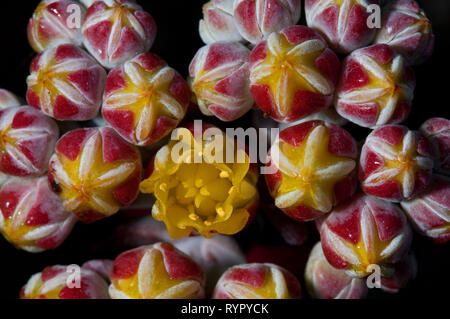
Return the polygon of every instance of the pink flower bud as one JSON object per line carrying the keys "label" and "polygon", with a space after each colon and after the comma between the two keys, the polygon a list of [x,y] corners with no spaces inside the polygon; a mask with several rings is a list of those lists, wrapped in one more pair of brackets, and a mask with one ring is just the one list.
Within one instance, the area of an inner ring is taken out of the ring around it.
{"label": "pink flower bud", "polygon": [[400,53],[412,64],[419,64],[424,62],[432,55],[434,48],[435,38],[432,32],[431,22],[427,17],[424,11],[420,9],[419,4],[413,0],[395,0],[382,10],[384,10],[381,29],[379,30],[374,43],[383,43],[387,44]]}
{"label": "pink flower bud", "polygon": [[125,252],[118,256],[114,262],[111,277],[112,284],[110,285],[109,292],[112,299],[183,299],[204,298],[204,275],[201,267],[190,258],[168,243],[159,243],[152,246],[145,246]]}
{"label": "pink flower bud", "polygon": [[19,106],[23,104],[21,100],[11,92],[8,91],[4,89],[0,89],[0,109],[4,109],[13,106]]}
{"label": "pink flower bud", "polygon": [[436,157],[435,165],[435,169],[439,172],[446,175],[450,175],[450,120],[443,118],[432,118],[428,120],[421,126],[420,131],[428,138],[431,143],[435,153]]}
{"label": "pink flower bud", "polygon": [[208,116],[215,116],[224,121],[232,121],[240,117],[250,110],[254,103],[249,88],[249,59],[250,51],[242,44],[235,42],[220,42],[205,46],[199,50],[190,65],[189,70],[191,88],[195,95],[197,102],[202,113]]}
{"label": "pink flower bud", "polygon": [[112,69],[142,53],[147,52],[151,47],[156,36],[156,24],[151,15],[143,10],[135,1],[117,0],[101,0],[92,4],[87,11],[82,25],[83,43],[89,53],[97,59],[105,68]]}
{"label": "pink flower bud", "polygon": [[396,205],[376,198],[360,194],[356,196],[350,201],[338,207],[330,214],[321,227],[321,240],[324,253],[329,263],[337,269],[346,269],[348,274],[353,277],[364,277],[370,274],[371,265],[378,265],[381,271],[381,275],[388,276],[393,272],[393,264],[400,261],[409,250],[412,238],[412,232],[404,214]]}
{"label": "pink flower bud", "polygon": [[71,232],[76,222],[75,216],[65,211],[59,197],[50,190],[46,176],[32,179],[13,178],[6,182],[0,189],[0,231],[6,239],[18,248],[31,252],[40,252],[58,247],[68,236]]}
{"label": "pink flower bud", "polygon": [[340,63],[334,52],[330,50],[324,39],[314,30],[304,26],[290,26],[279,32],[272,33],[267,40],[260,42],[253,50],[250,57],[250,89],[253,96],[260,109],[268,116],[280,122],[293,122],[326,109],[331,105],[339,73]]}
{"label": "pink flower bud", "polygon": [[335,106],[338,113],[344,118],[361,126],[373,128],[387,124],[396,124],[405,120],[409,115],[413,98],[415,86],[415,75],[403,57],[385,44],[379,44],[352,52],[343,62],[343,67],[335,99]]}
{"label": "pink flower bud", "polygon": [[235,266],[227,270],[222,276],[216,286],[213,297],[215,299],[297,299],[301,298],[301,286],[296,277],[288,271],[278,266],[271,264],[262,264],[254,263]]}
{"label": "pink flower bud", "polygon": [[[27,32],[29,42],[33,49],[39,53],[52,46],[58,45],[62,43],[71,43],[78,46],[82,45],[82,37],[80,27],[74,24],[77,20],[81,23],[85,12],[84,7],[79,5],[78,1],[66,0],[42,0],[34,12],[32,17],[29,21]],[[72,16],[79,13],[79,17]]]}
{"label": "pink flower bud", "polygon": [[433,154],[431,146],[427,139],[421,133],[414,131],[410,131],[404,126],[387,125],[374,130],[367,138],[362,148],[360,160],[360,166],[359,177],[363,191],[367,194],[395,202],[412,199],[425,189],[430,183],[433,165]]}
{"label": "pink flower bud", "polygon": [[235,0],[234,5],[234,15],[237,27],[242,37],[254,45],[267,38],[270,33],[279,31],[286,27],[297,24],[301,15],[301,0]]}
{"label": "pink flower bud", "polygon": [[418,232],[438,243],[444,243],[450,241],[450,178],[438,175],[434,175],[431,185],[426,191],[419,196],[409,201],[405,201],[401,202],[401,206],[407,215],[411,223]]}
{"label": "pink flower bud", "polygon": [[35,57],[32,62],[30,67],[31,73],[27,79],[28,88],[27,93],[27,100],[30,105],[40,110],[44,113],[56,119],[61,120],[83,121],[91,119],[96,116],[101,105],[103,89],[105,84],[106,74],[105,70],[91,57],[83,50],[71,44],[63,44],[58,46],[49,48]]}
{"label": "pink flower bud", "polygon": [[204,43],[208,44],[223,41],[244,41],[237,28],[233,14],[233,6],[234,0],[212,0],[203,5],[203,18],[199,24],[199,33]]}
{"label": "pink flower bud", "polygon": [[311,296],[318,299],[364,299],[368,292],[368,288],[364,279],[350,277],[344,270],[334,268],[334,267],[329,264],[323,252],[320,241],[314,247],[310,254],[305,273],[306,286]]}
{"label": "pink flower bud", "polygon": [[28,106],[22,106],[18,107],[10,107],[0,111],[0,170],[9,175],[25,177],[37,177],[42,175],[48,170],[48,162],[53,151],[59,135],[58,127],[54,121],[38,111]]}
{"label": "pink flower bud", "polygon": [[267,168],[273,171],[265,175],[268,188],[275,201],[275,205],[282,210],[290,217],[301,222],[314,220],[331,211],[333,207],[352,197],[357,188],[356,165],[357,150],[355,141],[348,132],[336,125],[318,121],[310,121],[286,129],[281,131],[278,138],[271,147]]}
{"label": "pink flower bud", "polygon": [[375,35],[376,31],[376,27],[370,28],[369,23],[370,12],[367,7],[372,4],[379,4],[378,0],[357,1],[351,0],[341,1],[343,0],[305,0],[305,13],[308,26],[321,32],[330,44],[333,49],[341,53],[348,53],[365,46],[371,43]]}
{"label": "pink flower bud", "polygon": [[55,153],[50,160],[49,179],[52,188],[61,198],[65,209],[75,214],[80,221],[88,223],[110,216],[118,212],[120,208],[129,206],[137,197],[139,184],[142,176],[142,165],[139,151],[133,146],[125,142],[110,128],[101,128],[78,129],[65,134],[57,143]]}
{"label": "pink flower bud", "polygon": [[154,54],[144,53],[110,71],[107,79],[103,102],[102,114],[106,122],[110,125],[127,141],[139,146],[144,146],[155,144],[172,131],[184,117],[190,100],[190,91],[186,82],[177,71],[168,66],[166,62]]}
{"label": "pink flower bud", "polygon": [[56,265],[47,267],[40,273],[33,275],[22,289],[20,293],[21,299],[109,299],[107,282],[96,272],[83,268],[79,268],[80,272],[78,274],[75,265],[67,266]]}

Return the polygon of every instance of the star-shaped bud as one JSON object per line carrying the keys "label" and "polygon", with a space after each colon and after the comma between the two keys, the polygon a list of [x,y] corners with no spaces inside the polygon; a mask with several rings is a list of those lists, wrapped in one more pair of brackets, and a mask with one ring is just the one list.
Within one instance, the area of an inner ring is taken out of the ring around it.
{"label": "star-shaped bud", "polygon": [[198,299],[204,297],[204,275],[200,266],[189,257],[168,243],[158,243],[151,246],[144,246],[125,252],[118,256],[114,262],[110,277],[112,282],[109,288],[109,293],[112,299]]}
{"label": "star-shaped bud", "polygon": [[305,270],[305,280],[308,291],[313,298],[322,299],[364,299],[368,293],[368,289],[365,280],[358,278],[354,278],[348,275],[344,270],[335,268],[329,264],[323,252],[321,243],[319,241],[311,251]]}
{"label": "star-shaped bud", "polygon": [[65,209],[73,213],[80,221],[89,223],[114,214],[121,208],[128,206],[137,198],[138,188],[142,173],[142,166],[140,154],[137,149],[123,140],[110,128],[91,128],[89,129],[80,129],[69,132],[58,141],[55,153],[50,160],[49,179],[53,189],[61,198]]}
{"label": "star-shaped bud", "polygon": [[10,107],[0,111],[0,171],[10,175],[24,177],[37,177],[42,175],[48,170],[48,162],[53,151],[59,135],[58,126],[54,121],[38,111],[28,106],[22,106],[18,107]]}
{"label": "star-shaped bud", "polygon": [[240,117],[250,110],[254,103],[249,88],[249,59],[250,51],[242,44],[235,42],[220,42],[205,46],[199,50],[190,65],[189,71],[190,75],[190,84],[196,100],[202,113],[208,116],[215,116],[224,121],[232,121]]}
{"label": "star-shaped bud", "polygon": [[36,274],[31,277],[25,286],[20,290],[20,299],[109,299],[108,292],[108,285],[105,279],[102,278],[101,275],[94,271],[80,267],[79,277],[74,275],[77,270],[74,265],[68,266],[57,265],[47,267],[41,272]]}
{"label": "star-shaped bud", "polygon": [[343,63],[343,69],[336,94],[335,106],[338,113],[343,117],[361,126],[372,128],[387,124],[394,124],[399,123],[406,119],[410,112],[415,86],[415,79],[413,71],[402,56],[385,44],[380,44],[354,51]]}
{"label": "star-shaped bud", "polygon": [[18,106],[22,105],[22,101],[15,95],[11,92],[7,90],[3,89],[0,89],[0,109],[4,109],[13,106]]}
{"label": "star-shaped bud", "polygon": [[159,57],[153,54],[146,53],[138,56],[110,72],[107,79],[102,110],[102,114],[106,122],[112,126],[121,136],[129,142],[139,146],[146,146],[157,142],[172,131],[184,117],[190,100],[190,91],[187,84],[180,74],[170,67]]}
{"label": "star-shaped bud", "polygon": [[337,269],[346,269],[348,274],[354,277],[365,277],[374,271],[374,265],[379,266],[382,276],[392,276],[394,264],[402,260],[409,250],[412,239],[412,232],[404,214],[397,205],[370,196],[359,194],[350,201],[338,207],[330,214],[321,227],[321,240],[324,253],[329,263]]}
{"label": "star-shaped bud", "polygon": [[59,246],[71,232],[76,221],[74,216],[64,210],[61,201],[58,196],[51,191],[46,177],[26,179],[13,178],[8,181],[0,188],[0,231],[6,239],[18,248],[31,252],[40,252],[46,250],[53,249]]}
{"label": "star-shaped bud", "polygon": [[432,32],[431,22],[427,17],[424,11],[420,9],[419,4],[413,0],[395,0],[388,4],[383,10],[382,24],[375,39],[375,43],[383,43],[387,44],[400,53],[412,64],[420,64],[426,61],[432,55],[434,48],[435,38]]}
{"label": "star-shaped bud", "polygon": [[431,144],[435,153],[435,169],[440,173],[446,175],[450,175],[450,120],[443,118],[432,118],[428,120],[421,126],[420,131],[427,137]]}
{"label": "star-shaped bud", "polygon": [[227,270],[222,276],[216,286],[213,296],[214,299],[301,299],[301,288],[300,284],[294,275],[285,269],[273,264],[252,263],[235,266]]}
{"label": "star-shaped bud", "polygon": [[157,29],[156,24],[151,15],[143,10],[141,6],[134,1],[118,0],[101,0],[92,4],[87,11],[82,25],[83,43],[89,53],[97,59],[100,64],[106,68],[111,69],[116,67],[142,53],[149,51],[155,39]]}
{"label": "star-shaped bud", "polygon": [[266,181],[270,192],[275,201],[275,205],[292,218],[301,221],[313,220],[331,211],[334,206],[352,196],[356,190],[356,161],[357,151],[355,142],[348,132],[335,125],[319,121],[310,121],[282,130],[270,150],[268,167],[275,170],[266,176]]}
{"label": "star-shaped bud", "polygon": [[203,5],[203,18],[199,23],[199,33],[204,43],[209,44],[216,42],[226,41],[235,42],[244,41],[237,28],[233,13],[233,8],[234,0],[212,0]]}
{"label": "star-shaped bud", "polygon": [[360,163],[360,178],[361,186],[365,193],[391,201],[399,202],[399,201],[411,199],[426,188],[430,183],[433,164],[433,154],[432,149],[427,139],[419,132],[410,131],[404,126],[387,125],[374,130],[367,138],[361,152]]}
{"label": "star-shaped bud", "polygon": [[30,105],[40,110],[47,115],[59,120],[85,121],[93,118],[97,115],[101,105],[103,89],[105,84],[106,74],[105,70],[91,57],[83,50],[71,44],[64,44],[47,49],[34,58],[31,64],[31,73],[27,79],[28,90],[27,91],[27,100]]}
{"label": "star-shaped bud", "polygon": [[312,28],[319,31],[327,40],[330,45],[335,51],[346,54],[360,48],[368,45],[373,41],[376,31],[375,27],[371,28],[369,24],[371,11],[367,8],[373,4],[378,4],[379,0],[305,0],[305,12],[307,25]]}
{"label": "star-shaped bud", "polygon": [[234,5],[233,13],[237,29],[243,38],[253,44],[256,44],[265,39],[273,32],[277,32],[286,27],[297,24],[301,15],[301,0],[235,0]]}
{"label": "star-shaped bud", "polygon": [[423,194],[411,200],[401,202],[401,206],[407,215],[411,223],[418,232],[424,236],[430,238],[437,243],[447,243],[450,239],[450,178],[438,175],[434,175],[431,185]]}
{"label": "star-shaped bud", "polygon": [[81,20],[85,13],[85,8],[76,1],[68,0],[42,0],[34,12],[32,17],[29,21],[27,30],[29,43],[36,52],[41,52],[50,47],[63,43],[71,43],[77,46],[81,46],[82,42],[82,37],[80,28],[75,25],[71,25],[73,21],[72,17],[74,5],[79,9],[74,12],[78,12],[82,15],[78,18]]}
{"label": "star-shaped bud", "polygon": [[[234,141],[217,128],[209,126],[212,134],[211,138],[194,137],[194,126],[178,128],[176,133],[181,140],[173,140],[159,150],[147,171],[149,177],[140,184],[141,193],[153,193],[157,199],[152,211],[153,217],[164,222],[170,235],[175,239],[186,237],[196,231],[205,237],[213,237],[219,233],[229,235],[235,234],[242,230],[252,219],[257,210],[259,197],[256,185],[258,178],[255,166],[250,164],[250,160],[245,150],[235,147],[234,154],[226,154],[228,148],[235,145]],[[208,127],[203,126],[206,132]]]}
{"label": "star-shaped bud", "polygon": [[272,33],[267,40],[260,43],[253,49],[250,58],[250,72],[251,92],[260,109],[267,115],[280,122],[292,122],[325,109],[331,104],[340,65],[338,58],[328,47],[325,41],[312,29],[302,26],[290,26],[279,32]]}

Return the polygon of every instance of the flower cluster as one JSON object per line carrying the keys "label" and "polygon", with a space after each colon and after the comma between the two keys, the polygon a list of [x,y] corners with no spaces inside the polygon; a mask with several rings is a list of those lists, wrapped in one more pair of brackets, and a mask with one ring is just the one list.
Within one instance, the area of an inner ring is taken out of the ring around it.
{"label": "flower cluster", "polygon": [[[25,104],[11,92],[0,88],[0,233],[16,248],[35,253],[53,249],[65,249],[63,243],[78,221],[89,224],[111,216],[98,240],[83,232],[89,251],[104,255],[114,254],[115,260],[90,260],[82,266],[51,266],[32,276],[20,292],[23,299],[299,299],[304,293],[299,280],[302,275],[310,297],[330,299],[363,299],[369,292],[366,279],[375,271],[379,277],[378,288],[395,294],[417,275],[417,261],[411,247],[413,229],[436,244],[450,241],[450,121],[445,118],[430,118],[416,131],[402,125],[412,110],[416,80],[411,66],[425,62],[431,55],[435,41],[430,20],[414,0],[394,0],[380,9],[379,0],[305,0],[306,26],[297,24],[301,15],[301,0],[205,0],[198,33],[205,44],[185,67],[187,80],[160,57],[150,51],[158,31],[154,19],[134,0],[41,0],[28,24],[28,41],[37,54],[30,64]],[[374,7],[382,10],[381,28],[371,27],[370,12]],[[216,125],[197,123],[208,116]],[[225,124],[244,133],[225,132]],[[278,128],[277,134],[267,134],[266,128]],[[314,231],[321,240],[313,245]]]}

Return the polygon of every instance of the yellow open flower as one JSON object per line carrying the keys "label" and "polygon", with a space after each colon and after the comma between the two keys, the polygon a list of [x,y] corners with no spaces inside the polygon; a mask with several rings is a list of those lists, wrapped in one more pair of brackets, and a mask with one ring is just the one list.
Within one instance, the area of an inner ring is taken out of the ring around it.
{"label": "yellow open flower", "polygon": [[181,140],[172,140],[158,151],[152,164],[153,170],[148,178],[141,183],[140,188],[143,193],[153,193],[157,199],[152,211],[154,218],[164,222],[171,237],[176,239],[189,236],[192,232],[197,231],[204,237],[211,237],[218,233],[230,235],[237,233],[245,227],[257,206],[258,194],[256,187],[257,179],[257,173],[251,169],[250,160],[245,151],[237,148],[234,141],[217,128],[211,127],[199,136],[187,128],[180,128],[175,132]]}

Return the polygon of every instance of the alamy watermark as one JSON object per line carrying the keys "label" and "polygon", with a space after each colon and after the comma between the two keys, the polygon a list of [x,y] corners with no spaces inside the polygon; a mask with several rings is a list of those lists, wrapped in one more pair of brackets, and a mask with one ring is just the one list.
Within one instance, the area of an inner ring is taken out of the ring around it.
{"label": "alamy watermark", "polygon": [[[173,131],[171,135],[171,141],[179,141],[172,147],[170,156],[173,163],[206,163],[210,164],[215,163],[240,164],[248,162],[254,164],[258,163],[267,164],[269,147],[270,141],[277,140],[279,133],[279,128],[261,128],[257,129],[252,127],[246,129],[240,128],[227,128],[225,132],[216,127],[211,127],[203,130],[203,122],[197,119],[194,123],[193,133],[184,128],[178,128]],[[260,174],[271,174],[276,172],[274,165],[260,167]],[[272,163],[278,162],[279,154],[278,150],[271,152]]]}

